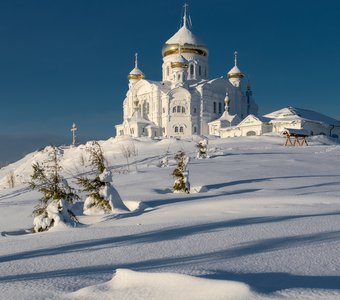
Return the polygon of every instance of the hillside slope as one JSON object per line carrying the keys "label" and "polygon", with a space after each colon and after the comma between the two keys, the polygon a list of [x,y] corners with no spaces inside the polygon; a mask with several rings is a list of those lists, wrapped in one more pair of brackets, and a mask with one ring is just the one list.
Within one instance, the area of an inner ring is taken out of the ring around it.
{"label": "hillside slope", "polygon": [[[120,299],[142,299],[148,295],[150,299],[157,299],[160,291],[179,299],[185,284],[201,285],[218,284],[214,281],[205,282],[202,278],[222,280],[221,291],[232,281],[242,282],[235,285],[240,299],[248,298],[275,299],[281,297],[288,299],[338,299],[340,295],[340,265],[338,257],[340,246],[340,145],[321,138],[312,139],[309,147],[283,147],[283,139],[275,136],[209,140],[210,159],[195,160],[195,141],[173,140],[154,141],[144,140],[109,140],[100,142],[109,167],[114,173],[113,183],[132,212],[98,217],[82,216],[82,200],[75,204],[75,209],[83,225],[75,228],[59,227],[45,233],[29,234],[33,219],[31,213],[40,194],[28,190],[26,182],[30,179],[32,162],[45,160],[48,149],[30,154],[21,160],[0,170],[0,265],[0,294],[7,299],[46,299],[72,298],[93,299],[100,290],[103,299],[116,296]],[[191,187],[202,192],[185,195],[170,193],[173,179],[170,175],[175,163],[172,159],[168,168],[158,168],[159,160],[168,150],[172,156],[179,149],[185,150],[192,158],[189,165]],[[74,175],[91,173],[84,144],[74,148],[61,148],[59,152],[64,175],[75,188]],[[188,278],[183,281],[174,277],[179,286],[178,290],[166,285],[168,276],[156,275],[165,272],[178,273],[201,277],[202,282]],[[155,273],[159,288],[144,277],[129,271],[122,271],[111,277],[117,269],[129,269],[140,272]],[[121,147],[133,147],[138,154],[129,158],[129,172]],[[17,182],[15,188],[8,188],[6,177],[13,170]],[[201,299],[191,294],[191,299]]]}

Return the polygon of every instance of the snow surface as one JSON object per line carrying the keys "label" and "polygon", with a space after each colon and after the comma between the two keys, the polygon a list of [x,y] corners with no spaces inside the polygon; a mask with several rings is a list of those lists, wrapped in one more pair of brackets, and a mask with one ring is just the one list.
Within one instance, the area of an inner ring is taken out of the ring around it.
{"label": "snow surface", "polygon": [[[192,286],[192,293],[184,299],[200,299],[195,290],[211,299],[220,299],[209,292],[211,287],[218,293],[228,286],[235,299],[340,299],[340,263],[339,259],[340,241],[340,146],[338,141],[320,137],[309,139],[309,147],[283,147],[284,138],[275,136],[209,139],[209,159],[195,160],[197,139],[186,140],[110,139],[100,143],[113,176],[112,183],[130,211],[103,216],[87,216],[82,214],[84,196],[73,208],[83,225],[76,227],[61,227],[50,232],[31,234],[28,230],[33,227],[32,211],[40,195],[35,191],[30,191],[26,184],[32,171],[32,163],[46,159],[46,149],[28,155],[19,161],[0,170],[0,294],[2,299],[65,299],[76,298],[83,294],[82,299],[171,299],[173,294],[176,300]],[[64,175],[71,186],[77,187],[74,176],[92,174],[84,145],[72,148],[59,148]],[[176,164],[172,155],[183,148],[191,158],[189,165],[190,181],[196,192],[192,194],[173,194],[171,190],[173,179],[170,175]],[[126,161],[122,154],[122,145],[133,142],[138,151],[138,156],[130,157],[130,171],[136,162],[138,171],[127,172]],[[13,169],[17,186],[9,189],[5,177]],[[169,167],[159,168],[159,162],[169,150]],[[95,297],[98,292],[102,297]]]}

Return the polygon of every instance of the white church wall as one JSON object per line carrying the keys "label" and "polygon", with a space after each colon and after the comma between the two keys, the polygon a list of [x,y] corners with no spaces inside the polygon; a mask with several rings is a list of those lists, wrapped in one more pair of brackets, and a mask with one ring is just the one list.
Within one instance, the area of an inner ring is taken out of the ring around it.
{"label": "white church wall", "polygon": [[309,131],[311,135],[325,135],[329,136],[330,134],[330,126],[327,124],[323,124],[314,122],[304,121],[302,127],[303,129]]}
{"label": "white church wall", "polygon": [[[208,48],[198,40],[186,25],[184,15],[183,24],[180,30],[167,41],[163,48],[162,82],[152,81],[145,78],[143,72],[138,67],[137,54],[135,62],[135,67],[129,74],[129,89],[123,104],[124,115],[124,123],[116,127],[117,134],[128,134],[154,137],[160,135],[165,137],[176,136],[189,136],[193,134],[209,134],[208,123],[219,118],[224,111],[226,93],[228,92],[230,113],[244,117],[247,111],[247,102],[241,87],[234,87],[228,79],[222,77],[208,80]],[[257,107],[255,103],[251,102],[252,111],[257,113]],[[145,130],[145,126],[149,126],[147,134]],[[149,128],[156,128],[156,131],[150,131]],[[179,112],[176,107],[181,107]]]}
{"label": "white church wall", "polygon": [[238,127],[232,127],[228,128],[224,128],[220,129],[220,137],[223,138],[239,137],[242,136],[242,133],[240,128]]}
{"label": "white church wall", "polygon": [[269,122],[271,123],[273,127],[273,131],[274,133],[278,133],[280,134],[285,131],[286,128],[298,129],[302,129],[301,125],[301,121],[300,120],[292,121],[286,121],[285,120],[281,121]]}

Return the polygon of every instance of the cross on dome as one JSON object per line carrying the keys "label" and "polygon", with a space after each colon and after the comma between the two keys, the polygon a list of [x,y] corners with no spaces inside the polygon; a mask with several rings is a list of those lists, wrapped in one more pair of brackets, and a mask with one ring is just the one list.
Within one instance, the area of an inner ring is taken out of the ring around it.
{"label": "cross on dome", "polygon": [[138,68],[138,54],[136,51],[135,56],[135,68]]}
{"label": "cross on dome", "polygon": [[234,51],[234,67],[229,71],[227,75],[230,80],[231,78],[234,83],[233,84],[239,85],[240,81],[244,76],[244,75],[240,70],[237,65],[237,61],[238,53],[237,51]]}
{"label": "cross on dome", "polygon": [[238,53],[235,49],[234,54],[234,63],[236,67],[237,65],[237,59]]}
{"label": "cross on dome", "polygon": [[135,53],[135,65],[133,70],[129,73],[128,78],[130,80],[137,80],[145,78],[144,74],[143,73],[138,67],[138,53]]}
{"label": "cross on dome", "polygon": [[183,22],[183,26],[186,27],[187,27],[187,7],[190,6],[186,3],[183,5],[184,9]]}
{"label": "cross on dome", "polygon": [[204,43],[194,35],[191,31],[192,24],[190,16],[188,13],[188,5],[186,2],[183,7],[184,7],[183,19],[183,23],[179,30],[169,39],[168,39],[163,47],[162,52],[163,57],[174,54],[178,54],[178,45],[182,45],[182,53],[192,53],[203,56],[208,56],[208,49]]}

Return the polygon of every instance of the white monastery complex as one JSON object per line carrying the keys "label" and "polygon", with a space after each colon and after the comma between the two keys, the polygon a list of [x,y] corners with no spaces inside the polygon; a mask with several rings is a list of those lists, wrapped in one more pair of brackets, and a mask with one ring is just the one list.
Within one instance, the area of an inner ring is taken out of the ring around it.
{"label": "white monastery complex", "polygon": [[192,33],[187,12],[187,5],[184,5],[184,12],[182,26],[172,37],[165,42],[162,51],[163,60],[162,69],[162,81],[155,81],[146,79],[144,73],[138,68],[138,56],[135,54],[135,66],[128,75],[129,85],[123,104],[123,123],[116,126],[117,136],[129,135],[133,137],[140,137],[144,136],[152,138],[189,137],[193,135],[211,135],[225,137],[260,135],[270,132],[282,133],[285,129],[290,128],[306,130],[311,134],[323,134],[336,137],[340,136],[340,122],[329,117],[310,111],[288,107],[262,117],[258,117],[258,106],[254,101],[250,83],[243,83],[244,75],[238,67],[237,52],[234,53],[234,65],[225,77],[209,79],[208,47]]}

